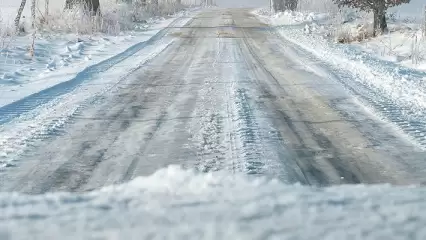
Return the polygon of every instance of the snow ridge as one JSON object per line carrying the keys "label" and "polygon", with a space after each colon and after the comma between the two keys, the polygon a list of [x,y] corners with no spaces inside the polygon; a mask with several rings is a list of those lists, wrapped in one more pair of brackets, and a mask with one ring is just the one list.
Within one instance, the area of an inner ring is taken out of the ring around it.
{"label": "snow ridge", "polygon": [[4,239],[44,239],[48,238],[79,239],[317,239],[424,239],[426,235],[424,228],[426,221],[426,189],[422,187],[393,187],[388,185],[366,186],[338,186],[326,188],[315,188],[296,185],[286,185],[274,179],[256,178],[241,174],[233,174],[225,172],[203,173],[183,169],[177,166],[171,166],[146,177],[140,177],[126,184],[108,187],[97,191],[79,194],[59,193],[31,196],[13,193],[0,194],[0,236]]}

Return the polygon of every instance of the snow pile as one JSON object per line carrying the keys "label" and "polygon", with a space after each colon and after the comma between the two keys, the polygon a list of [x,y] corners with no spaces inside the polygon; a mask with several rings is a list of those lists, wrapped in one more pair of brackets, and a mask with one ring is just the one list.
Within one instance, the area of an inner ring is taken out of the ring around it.
{"label": "snow pile", "polygon": [[426,70],[426,36],[422,30],[417,27],[411,27],[404,24],[390,24],[390,33],[367,41],[355,42],[353,44],[359,47],[362,52],[376,56],[377,58],[392,62],[400,65],[421,70]]}
{"label": "snow pile", "polygon": [[327,20],[329,17],[329,15],[324,13],[317,13],[313,12],[305,13],[301,12],[287,11],[281,12],[274,14],[270,14],[270,11],[264,8],[260,8],[256,10],[253,13],[260,16],[264,16],[268,17],[269,23],[276,26],[283,25],[295,25],[304,23],[321,22]]}
{"label": "snow pile", "polygon": [[394,187],[386,185],[370,186],[338,186],[327,188],[316,188],[286,185],[276,180],[270,180],[263,178],[250,178],[244,175],[233,175],[224,172],[208,173],[202,174],[172,166],[161,170],[151,176],[138,178],[126,184],[104,188],[98,191],[80,194],[64,193],[52,193],[35,196],[30,196],[13,193],[0,194],[0,238],[5,239],[177,239],[353,239],[425,239],[426,210],[426,189],[419,187]]}

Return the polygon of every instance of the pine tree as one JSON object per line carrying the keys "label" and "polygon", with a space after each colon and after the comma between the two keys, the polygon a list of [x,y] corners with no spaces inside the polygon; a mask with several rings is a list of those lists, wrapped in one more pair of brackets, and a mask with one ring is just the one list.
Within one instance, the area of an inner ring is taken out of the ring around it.
{"label": "pine tree", "polygon": [[384,32],[387,30],[386,13],[387,9],[391,7],[410,2],[410,0],[332,0],[340,7],[345,7],[356,8],[368,12],[373,12],[374,16],[374,36],[375,36]]}

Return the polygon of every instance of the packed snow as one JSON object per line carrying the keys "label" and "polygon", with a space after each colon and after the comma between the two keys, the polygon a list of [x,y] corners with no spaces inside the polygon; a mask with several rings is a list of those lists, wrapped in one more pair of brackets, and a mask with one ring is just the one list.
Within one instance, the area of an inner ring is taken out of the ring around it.
{"label": "packed snow", "polygon": [[0,194],[0,238],[5,239],[183,239],[301,239],[416,239],[421,240],[426,238],[426,231],[424,227],[426,223],[426,189],[422,187],[394,187],[386,185],[368,186],[361,185],[351,186],[338,186],[326,188],[314,188],[296,185],[286,185],[277,180],[262,178],[251,178],[245,175],[222,172],[208,173],[199,173],[176,166],[171,166],[150,176],[138,178],[126,184],[108,187],[97,191],[77,194],[63,193],[50,193],[45,195],[31,196],[14,193]]}

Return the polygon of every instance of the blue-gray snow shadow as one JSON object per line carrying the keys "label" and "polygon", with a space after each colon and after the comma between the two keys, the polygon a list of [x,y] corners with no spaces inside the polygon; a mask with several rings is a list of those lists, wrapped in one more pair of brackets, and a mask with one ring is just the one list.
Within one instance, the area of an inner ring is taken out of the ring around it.
{"label": "blue-gray snow shadow", "polygon": [[73,78],[67,81],[63,82],[41,91],[28,96],[24,98],[4,106],[0,108],[0,124],[6,123],[46,103],[60,96],[72,91],[81,84],[92,79],[97,74],[105,71],[120,62],[130,57],[147,46],[152,44],[163,37],[166,33],[168,29],[163,29],[145,42],[137,43],[121,53],[94,65],[87,67]]}

